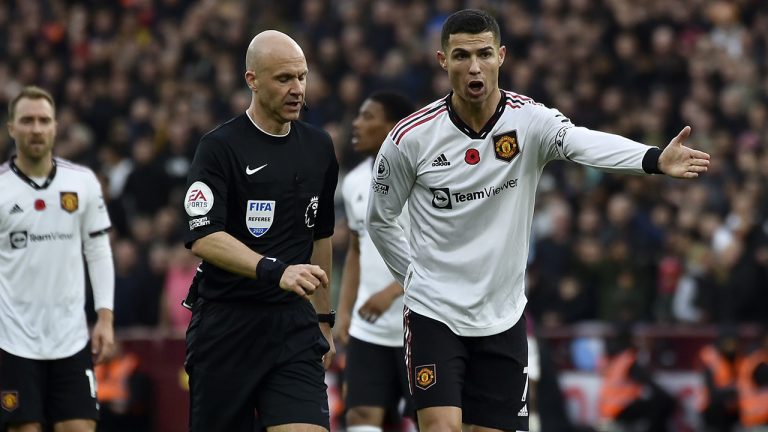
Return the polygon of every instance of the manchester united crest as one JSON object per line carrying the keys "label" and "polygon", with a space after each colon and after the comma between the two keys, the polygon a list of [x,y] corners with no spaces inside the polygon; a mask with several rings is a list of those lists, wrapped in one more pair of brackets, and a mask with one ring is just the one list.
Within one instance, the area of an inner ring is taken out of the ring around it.
{"label": "manchester united crest", "polygon": [[18,407],[19,403],[18,392],[16,391],[5,391],[0,394],[0,405],[4,410],[9,412],[13,411]]}
{"label": "manchester united crest", "polygon": [[496,158],[505,162],[511,162],[520,152],[520,148],[517,136],[517,130],[513,130],[494,136],[493,139],[495,156]]}
{"label": "manchester united crest", "polygon": [[69,213],[73,213],[78,209],[79,203],[78,194],[75,192],[60,192],[60,201],[62,209]]}
{"label": "manchester united crest", "polygon": [[415,383],[417,387],[423,390],[427,389],[436,383],[436,368],[434,364],[418,366],[415,369]]}

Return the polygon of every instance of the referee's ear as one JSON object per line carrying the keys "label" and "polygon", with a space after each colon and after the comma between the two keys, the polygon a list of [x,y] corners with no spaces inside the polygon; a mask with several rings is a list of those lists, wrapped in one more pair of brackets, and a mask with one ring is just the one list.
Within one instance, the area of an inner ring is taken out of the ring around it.
{"label": "referee's ear", "polygon": [[257,91],[258,87],[258,80],[254,71],[247,70],[244,75],[245,80],[249,88],[253,91]]}

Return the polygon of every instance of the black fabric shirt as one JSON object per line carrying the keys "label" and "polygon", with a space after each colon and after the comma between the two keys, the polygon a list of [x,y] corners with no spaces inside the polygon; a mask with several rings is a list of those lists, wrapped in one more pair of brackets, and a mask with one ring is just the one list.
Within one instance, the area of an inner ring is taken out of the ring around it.
{"label": "black fabric shirt", "polygon": [[[185,244],[189,249],[196,240],[215,232],[225,231],[261,255],[277,258],[288,264],[309,263],[314,241],[332,236],[335,222],[333,199],[338,177],[338,165],[330,136],[320,129],[300,121],[292,122],[289,134],[283,137],[268,135],[255,126],[245,113],[228,121],[202,137],[188,175],[185,205],[189,223]],[[300,300],[298,296],[267,283],[233,274],[204,261],[199,293],[203,299],[214,301],[269,303],[286,303]]]}

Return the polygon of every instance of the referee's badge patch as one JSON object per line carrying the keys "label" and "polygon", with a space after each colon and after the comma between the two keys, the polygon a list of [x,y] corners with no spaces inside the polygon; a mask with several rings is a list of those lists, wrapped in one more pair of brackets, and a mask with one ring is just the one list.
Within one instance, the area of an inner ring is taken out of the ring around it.
{"label": "referee's badge patch", "polygon": [[208,185],[200,181],[196,181],[191,184],[185,196],[184,208],[189,216],[193,217],[206,215],[212,208],[214,201],[213,193]]}
{"label": "referee's badge patch", "polygon": [[77,192],[60,192],[60,202],[62,209],[69,213],[73,213],[77,210],[79,206],[79,201]]}
{"label": "referee's badge patch", "polygon": [[436,367],[433,363],[428,365],[417,366],[415,369],[415,382],[416,386],[420,389],[425,390],[432,386],[436,383]]}
{"label": "referee's badge patch", "polygon": [[505,162],[511,162],[520,152],[520,147],[517,136],[517,130],[513,130],[493,136],[493,141],[495,156],[496,158]]}
{"label": "referee's badge patch", "polygon": [[19,404],[19,399],[17,391],[3,391],[0,395],[0,406],[6,411],[11,412],[18,408]]}
{"label": "referee's badge patch", "polygon": [[246,207],[246,225],[250,233],[255,237],[261,237],[268,231],[273,223],[276,205],[275,201],[257,200],[248,200]]}

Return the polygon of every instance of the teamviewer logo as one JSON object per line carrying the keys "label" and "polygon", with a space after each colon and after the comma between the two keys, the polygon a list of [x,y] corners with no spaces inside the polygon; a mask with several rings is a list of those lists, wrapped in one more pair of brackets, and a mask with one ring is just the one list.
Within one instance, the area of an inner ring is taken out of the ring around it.
{"label": "teamviewer logo", "polygon": [[450,196],[450,192],[449,188],[430,188],[433,194],[432,204],[434,208],[443,209],[452,209],[452,205]]}

